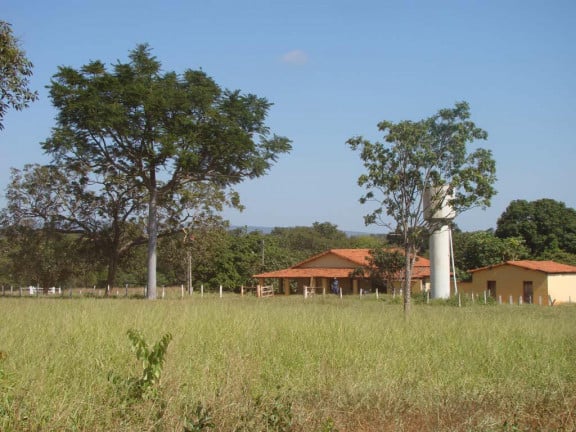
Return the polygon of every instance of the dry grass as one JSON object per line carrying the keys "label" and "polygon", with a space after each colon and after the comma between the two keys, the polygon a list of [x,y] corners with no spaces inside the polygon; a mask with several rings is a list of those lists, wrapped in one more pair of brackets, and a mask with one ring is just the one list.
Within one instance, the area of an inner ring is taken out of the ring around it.
{"label": "dry grass", "polygon": [[[211,415],[218,431],[290,430],[297,431],[464,431],[576,430],[576,307],[486,306],[459,308],[443,306],[416,306],[409,322],[403,319],[401,307],[370,299],[321,297],[257,299],[228,294],[223,299],[210,295],[151,302],[142,300],[106,299],[0,298],[0,350],[5,358],[0,361],[0,426],[1,431],[40,430],[124,431],[143,430],[183,430],[196,422],[198,402]],[[158,394],[145,400],[127,401],[108,378],[110,372],[127,379],[138,375],[140,367],[131,351],[126,333],[129,328],[140,329],[151,345],[169,331],[174,337],[168,349],[167,360]]]}

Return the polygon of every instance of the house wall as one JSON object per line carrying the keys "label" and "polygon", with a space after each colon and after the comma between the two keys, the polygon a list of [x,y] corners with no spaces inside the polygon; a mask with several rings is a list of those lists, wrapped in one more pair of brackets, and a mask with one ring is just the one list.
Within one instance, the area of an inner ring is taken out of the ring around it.
{"label": "house wall", "polygon": [[548,293],[552,300],[561,303],[576,302],[576,274],[560,274],[558,275],[549,275],[548,282]]}
{"label": "house wall", "polygon": [[318,258],[297,267],[300,268],[351,268],[351,262],[347,260],[337,256],[329,254]]}
{"label": "house wall", "polygon": [[539,304],[540,300],[544,306],[548,304],[548,289],[547,274],[543,272],[525,269],[509,265],[504,265],[477,271],[473,273],[472,282],[459,285],[459,290],[463,292],[481,294],[488,289],[488,281],[496,281],[496,299],[501,298],[502,303],[510,303],[510,295],[514,304],[518,304],[519,298],[523,296],[523,287],[525,281],[532,281],[533,291],[532,303]]}

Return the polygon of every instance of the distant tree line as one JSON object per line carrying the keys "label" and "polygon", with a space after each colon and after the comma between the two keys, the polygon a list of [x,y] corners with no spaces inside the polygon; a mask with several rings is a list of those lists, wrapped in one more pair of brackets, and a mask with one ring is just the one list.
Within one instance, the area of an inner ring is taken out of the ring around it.
{"label": "distant tree line", "polygon": [[[350,237],[329,222],[315,223],[310,227],[275,228],[268,234],[246,228],[230,228],[225,220],[215,217],[208,222],[199,224],[189,230],[162,237],[159,241],[158,285],[178,285],[187,284],[189,265],[192,271],[192,285],[197,287],[201,284],[211,287],[222,285],[228,289],[254,285],[253,275],[290,266],[311,256],[333,248],[378,248],[386,241],[383,236],[370,235]],[[45,287],[53,286],[72,287],[97,287],[133,285],[146,285],[146,244],[138,241],[142,234],[136,226],[125,236],[132,236],[135,245],[119,258],[113,281],[108,278],[110,261],[106,251],[98,242],[79,234],[61,233],[48,224],[19,224],[15,225],[3,225],[0,232],[0,284],[18,286],[39,285]]]}
{"label": "distant tree line", "polygon": [[[275,227],[268,233],[241,228],[230,228],[225,220],[215,216],[198,223],[189,230],[177,232],[162,237],[159,242],[158,283],[165,286],[186,284],[190,265],[193,286],[218,287],[221,283],[227,290],[255,284],[252,275],[288,267],[332,248],[366,248],[372,250],[371,262],[382,269],[373,272],[373,277],[383,279],[391,277],[386,268],[393,258],[382,252],[388,248],[397,246],[394,235],[369,235],[349,236],[331,222],[316,222],[310,227]],[[53,225],[31,220],[10,224],[9,207],[4,209],[0,234],[0,284],[18,286],[106,287],[109,283],[119,288],[126,284],[142,286],[146,284],[146,243],[141,241],[143,227],[135,225],[125,232],[126,242],[134,244],[119,259],[113,282],[108,279],[110,260],[98,237],[87,237],[80,234],[59,232]],[[460,279],[467,279],[467,270],[519,259],[551,260],[576,265],[576,211],[562,203],[548,198],[531,202],[520,200],[511,202],[498,220],[495,230],[464,232],[455,227],[453,231],[453,239],[455,262]],[[111,228],[103,226],[104,235]]]}

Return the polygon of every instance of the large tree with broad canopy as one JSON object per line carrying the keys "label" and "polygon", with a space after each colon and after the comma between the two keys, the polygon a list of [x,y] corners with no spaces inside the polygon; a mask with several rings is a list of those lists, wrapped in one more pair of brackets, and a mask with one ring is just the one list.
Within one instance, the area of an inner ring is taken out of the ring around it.
{"label": "large tree with broad canopy", "polygon": [[162,71],[161,63],[151,54],[151,50],[145,43],[130,51],[128,62],[117,62],[109,71],[102,61],[92,61],[80,68],[60,67],[49,85],[51,99],[58,110],[57,123],[50,137],[43,144],[43,149],[53,156],[55,162],[81,173],[94,173],[123,181],[136,191],[142,191],[147,208],[148,266],[148,298],[156,299],[156,257],[159,213],[178,222],[176,211],[189,200],[189,190],[196,192],[199,184],[209,184],[225,191],[244,180],[264,176],[280,154],[292,150],[288,138],[271,134],[265,122],[271,104],[264,98],[223,89],[202,70],[186,70],[181,74]]}

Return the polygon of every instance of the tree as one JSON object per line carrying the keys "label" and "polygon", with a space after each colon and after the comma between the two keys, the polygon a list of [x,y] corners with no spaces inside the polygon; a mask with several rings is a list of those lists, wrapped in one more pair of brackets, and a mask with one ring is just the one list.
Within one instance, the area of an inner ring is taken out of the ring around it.
{"label": "tree", "polygon": [[11,282],[20,285],[33,285],[45,288],[69,283],[79,276],[78,244],[70,236],[66,236],[49,229],[41,229],[33,225],[22,225],[2,230],[10,244],[6,252],[6,256],[9,260],[4,270],[10,276]]}
{"label": "tree", "polygon": [[190,185],[209,184],[224,190],[244,180],[263,176],[280,155],[292,149],[288,138],[271,135],[265,120],[271,105],[266,99],[237,91],[224,90],[202,71],[187,70],[181,75],[171,72],[161,72],[161,66],[147,45],[138,45],[129,55],[129,63],[117,63],[109,72],[101,61],[93,61],[77,70],[70,67],[61,67],[49,85],[52,102],[58,110],[57,125],[49,139],[43,143],[43,148],[57,160],[73,169],[96,172],[102,175],[111,170],[133,188],[144,191],[147,209],[148,267],[148,298],[156,299],[156,255],[160,212],[176,224],[179,216],[175,209],[188,202],[190,193],[187,189]]}
{"label": "tree", "polygon": [[[86,244],[82,249],[93,258],[105,263],[107,269],[106,286],[115,287],[119,265],[129,257],[133,248],[146,244],[145,229],[145,196],[141,188],[135,188],[122,176],[109,169],[102,175],[87,171],[81,173],[64,165],[43,165],[26,165],[22,170],[12,169],[11,182],[6,194],[8,205],[0,215],[2,222],[5,226],[16,226],[29,224],[32,220],[37,226],[65,234],[75,234],[78,241]],[[221,209],[226,203],[226,197],[216,188],[208,184],[199,183],[188,186],[185,204],[173,205],[170,211],[159,213],[159,237],[169,236],[180,231],[174,227],[180,220],[193,219],[198,224],[207,219],[213,209]]]}
{"label": "tree", "polygon": [[32,69],[33,65],[27,58],[24,51],[20,48],[18,39],[13,35],[11,24],[4,21],[0,20],[0,130],[4,129],[3,122],[4,116],[9,108],[21,110],[27,107],[29,103],[37,100],[38,96],[37,92],[29,90],[29,78],[32,74]]}
{"label": "tree", "polygon": [[24,226],[33,222],[37,226],[63,234],[75,234],[79,243],[88,243],[92,246],[81,248],[94,259],[105,262],[108,270],[106,281],[108,286],[114,287],[119,263],[133,247],[143,242],[142,225],[143,214],[142,193],[140,189],[127,187],[127,182],[110,174],[94,176],[87,172],[80,173],[65,166],[42,165],[26,165],[22,170],[12,169],[10,184],[6,194],[7,206],[2,213],[3,224],[7,226]]}
{"label": "tree", "polygon": [[472,152],[467,152],[467,144],[479,139],[487,139],[487,133],[470,121],[469,105],[465,102],[458,102],[453,109],[443,109],[431,117],[419,121],[379,122],[378,129],[384,134],[384,143],[368,141],[361,137],[353,137],[346,142],[354,150],[358,150],[367,172],[359,177],[358,184],[368,191],[359,199],[362,204],[370,202],[376,203],[376,209],[365,216],[365,223],[385,226],[399,235],[405,255],[404,311],[409,314],[410,308],[410,291],[412,270],[417,254],[428,234],[436,228],[431,222],[425,219],[423,199],[425,188],[432,187],[444,196],[436,196],[433,202],[439,203],[446,202],[458,213],[477,205],[488,206],[495,191],[492,185],[495,181],[495,163],[489,150],[479,148]]}
{"label": "tree", "polygon": [[291,259],[288,265],[292,265],[311,256],[325,251],[329,249],[348,247],[351,243],[344,232],[337,229],[337,226],[328,222],[314,222],[311,227],[300,226],[294,227],[277,227],[272,230],[270,237],[278,239],[280,244],[290,251]]}
{"label": "tree", "polygon": [[529,256],[529,251],[521,237],[510,237],[503,239],[496,237],[493,232],[489,231],[476,231],[478,232],[454,233],[454,256],[456,267],[461,271],[466,272],[473,269],[499,264],[506,261],[524,259]]}
{"label": "tree", "polygon": [[535,201],[517,200],[511,202],[497,221],[496,236],[500,238],[517,237],[523,238],[533,257],[538,258],[550,252],[558,250],[572,254],[576,254],[576,210],[568,207],[562,202],[549,199],[540,199]]}
{"label": "tree", "polygon": [[379,284],[383,286],[387,293],[395,280],[399,280],[403,276],[402,271],[404,267],[405,259],[403,255],[400,251],[383,247],[379,248],[371,249],[370,254],[367,258],[368,264],[369,264],[367,269],[372,279],[376,280]]}

